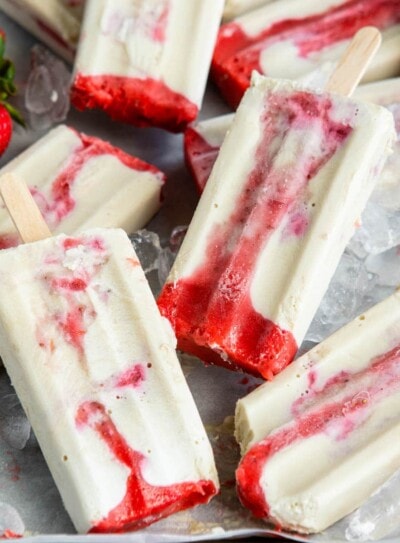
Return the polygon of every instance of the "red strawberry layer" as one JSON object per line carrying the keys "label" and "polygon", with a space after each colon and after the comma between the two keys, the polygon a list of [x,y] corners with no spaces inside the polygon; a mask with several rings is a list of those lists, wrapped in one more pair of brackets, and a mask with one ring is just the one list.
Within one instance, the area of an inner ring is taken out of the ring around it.
{"label": "red strawberry layer", "polygon": [[75,107],[80,110],[97,108],[103,110],[114,120],[140,126],[156,126],[174,132],[182,131],[187,125],[197,117],[198,107],[184,96],[173,91],[162,82],[150,78],[144,79],[122,77],[109,75],[95,76],[87,76],[77,73],[71,91],[71,100]]}

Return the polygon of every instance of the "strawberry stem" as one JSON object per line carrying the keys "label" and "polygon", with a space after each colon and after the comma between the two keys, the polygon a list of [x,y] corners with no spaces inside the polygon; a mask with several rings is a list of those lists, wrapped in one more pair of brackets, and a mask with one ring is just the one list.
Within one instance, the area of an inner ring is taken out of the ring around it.
{"label": "strawberry stem", "polygon": [[11,96],[15,96],[17,92],[17,88],[14,82],[15,72],[15,68],[12,62],[8,59],[4,58],[5,48],[5,39],[4,35],[0,30],[0,102],[6,109],[9,113],[12,119],[22,126],[26,126],[22,116],[17,109],[9,104],[7,100]]}

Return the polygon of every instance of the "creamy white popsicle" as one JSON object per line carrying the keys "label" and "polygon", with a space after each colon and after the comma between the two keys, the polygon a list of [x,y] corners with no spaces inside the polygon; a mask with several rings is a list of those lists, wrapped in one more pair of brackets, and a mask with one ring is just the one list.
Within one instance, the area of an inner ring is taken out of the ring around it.
{"label": "creamy white popsicle", "polygon": [[101,108],[116,120],[142,125],[155,125],[177,132],[195,118],[201,105],[223,7],[223,0],[206,0],[191,2],[184,0],[149,0],[145,2],[138,0],[87,0],[74,72],[71,100],[78,109]]}
{"label": "creamy white popsicle", "polygon": [[225,139],[176,261],[158,302],[162,313],[170,319],[178,339],[178,346],[205,361],[271,378],[292,360],[328,285],[339,259],[379,175],[394,137],[392,115],[384,108],[322,92],[304,90],[288,81],[275,81],[258,76],[240,104],[231,129]]}
{"label": "creamy white popsicle", "polygon": [[[130,233],[144,226],[161,206],[161,192],[165,179],[164,174],[155,167],[123,151],[100,139],[82,134],[64,125],[60,125],[35,143],[1,169],[0,174],[11,172],[28,181],[30,189],[52,233],[62,233],[73,234],[92,227],[119,227]],[[0,249],[17,245],[20,240],[7,212],[0,208]]]}
{"label": "creamy white popsicle", "polygon": [[94,229],[73,237],[62,235],[2,251],[0,255],[0,334],[1,356],[20,400],[28,416],[66,508],[78,532],[111,532],[139,528],[175,512],[207,501],[217,492],[218,482],[210,445],[174,350],[175,339],[167,321],[160,316],[142,270],[128,238],[122,230]]}
{"label": "creamy white popsicle", "polygon": [[333,68],[357,30],[365,26],[373,25],[381,29],[383,40],[382,46],[366,72],[364,82],[398,75],[400,62],[400,4],[398,0],[308,0],[304,2],[293,0],[281,0],[266,5],[237,18],[221,27],[214,53],[212,67],[212,74],[224,97],[231,106],[236,108],[244,92],[249,85],[252,71],[256,70],[269,77],[297,79],[313,71],[324,62],[332,64]]}
{"label": "creamy white popsicle", "polygon": [[[236,414],[236,435],[245,454],[237,471],[238,491],[242,501],[257,516],[270,519],[284,528],[301,532],[317,532],[323,530],[358,507],[400,467],[400,451],[397,437],[400,426],[400,296],[398,292],[353,321],[298,359],[272,382],[265,384],[238,402]],[[262,396],[263,410],[257,408]]]}
{"label": "creamy white popsicle", "polygon": [[72,62],[74,57],[79,36],[84,0],[0,0],[0,9],[39,39],[45,43],[55,52],[63,57],[67,61]]}

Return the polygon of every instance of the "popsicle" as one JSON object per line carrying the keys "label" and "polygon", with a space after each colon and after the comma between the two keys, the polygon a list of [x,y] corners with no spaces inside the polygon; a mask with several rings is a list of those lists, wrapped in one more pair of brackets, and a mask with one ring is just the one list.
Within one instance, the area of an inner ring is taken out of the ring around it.
{"label": "popsicle", "polygon": [[356,31],[364,26],[372,24],[382,30],[383,42],[382,47],[367,70],[364,80],[366,82],[398,75],[400,62],[400,0],[310,0],[303,2],[288,0],[280,0],[250,12],[222,26],[219,32],[212,63],[212,75],[225,99],[235,109],[249,84],[252,71],[256,70],[271,77],[296,79],[305,75],[324,63],[334,64],[343,52],[349,41]]}
{"label": "popsicle", "polygon": [[298,359],[272,382],[265,384],[238,403],[236,417],[236,433],[245,454],[236,472],[239,495],[242,501],[256,516],[269,519],[285,528],[301,532],[317,532],[323,530],[358,507],[400,467],[400,450],[397,438],[400,426],[400,292],[396,293],[353,321]]}
{"label": "popsicle", "polygon": [[[51,131],[1,169],[0,175],[6,172],[12,172],[24,179],[29,179],[30,189],[48,225],[54,233],[74,234],[91,227],[120,227],[130,233],[144,226],[161,206],[161,192],[165,179],[164,174],[155,167],[136,158],[100,139],[80,133],[64,125],[61,125]],[[21,241],[5,209],[0,208],[0,249],[17,245]]]}
{"label": "popsicle", "polygon": [[173,131],[179,131],[196,117],[202,101],[214,46],[223,9],[224,0],[203,0],[199,2],[189,2],[185,0],[151,0],[144,2],[137,0],[125,1],[87,0],[74,72],[71,100],[78,109],[101,108],[114,119],[138,125],[154,125]]}
{"label": "popsicle", "polygon": [[[253,84],[244,97],[225,140],[176,260],[158,301],[162,314],[169,319],[176,333],[179,348],[197,356],[204,361],[246,371],[270,379],[292,360],[302,340],[383,165],[394,137],[393,118],[387,110],[381,107],[348,99],[331,93],[305,90],[286,80],[271,80],[255,74]],[[360,67],[360,57],[345,55],[351,64],[350,74]],[[370,28],[357,33],[354,44],[362,43]]]}
{"label": "popsicle", "polygon": [[67,510],[78,532],[113,532],[139,528],[173,513],[208,501],[217,492],[218,482],[211,447],[174,351],[175,339],[169,325],[160,315],[138,260],[125,233],[117,229],[93,229],[72,237],[61,234],[52,239],[28,190],[11,175],[2,176],[0,186],[2,195],[26,244],[0,253],[0,342],[2,359],[31,424]]}
{"label": "popsicle", "polygon": [[83,8],[84,0],[0,0],[0,9],[52,49],[52,50],[71,63],[74,57],[79,36],[80,26]]}
{"label": "popsicle", "polygon": [[[203,191],[217,157],[225,136],[233,121],[234,114],[227,114],[204,120],[190,125],[184,132],[184,148],[186,164],[192,175],[199,193]],[[396,124],[396,131],[400,134],[400,78],[393,78],[387,80],[379,81],[359,86],[354,93],[354,97],[388,107],[394,116]],[[400,144],[395,144],[394,153],[389,156],[384,169],[377,183],[397,181],[399,168],[398,162],[400,158]]]}

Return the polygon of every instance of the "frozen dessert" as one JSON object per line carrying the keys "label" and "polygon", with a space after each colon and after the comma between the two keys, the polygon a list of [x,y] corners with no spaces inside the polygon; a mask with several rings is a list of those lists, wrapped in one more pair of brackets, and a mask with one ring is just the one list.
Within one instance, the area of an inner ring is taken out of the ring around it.
{"label": "frozen dessert", "polygon": [[[161,206],[161,192],[165,179],[164,174],[155,167],[98,138],[82,134],[64,125],[61,125],[51,131],[1,169],[0,174],[11,172],[29,181],[29,187],[52,233],[62,233],[73,234],[92,227],[120,227],[130,233],[144,226]],[[0,249],[20,244],[20,239],[6,211],[0,208]]]}
{"label": "frozen dessert", "polygon": [[160,316],[144,275],[127,235],[122,230],[94,229],[73,237],[63,235],[26,244],[0,252],[0,339],[2,359],[34,431],[65,506],[78,532],[116,532],[140,528],[173,513],[201,503],[207,503],[218,490],[218,482],[211,447],[175,354],[175,339],[167,321]]}
{"label": "frozen dessert", "polygon": [[242,16],[222,26],[219,33],[212,64],[212,74],[225,99],[232,107],[236,108],[244,92],[249,85],[252,71],[256,70],[263,74],[271,77],[296,79],[304,76],[326,63],[332,71],[356,31],[364,26],[373,25],[382,31],[383,42],[381,48],[367,70],[364,82],[398,75],[400,60],[400,4],[398,0],[309,0],[302,2],[295,0],[280,0],[265,5]]}
{"label": "frozen dessert", "polygon": [[173,131],[179,131],[196,118],[201,105],[223,7],[223,0],[203,0],[199,2],[189,2],[185,0],[149,0],[145,2],[134,0],[128,2],[121,0],[87,0],[80,41],[74,71],[71,100],[78,109],[101,108],[114,119],[142,126],[153,125]]}
{"label": "frozen dessert", "polygon": [[273,80],[257,76],[241,103],[230,130],[225,139],[176,261],[158,301],[161,311],[170,321],[177,336],[179,348],[197,356],[206,362],[220,364],[232,369],[240,369],[270,379],[292,360],[301,342],[382,168],[394,137],[392,115],[384,108],[320,91],[312,92],[285,80]]}
{"label": "frozen dessert", "polygon": [[236,434],[244,455],[237,471],[238,492],[242,502],[258,517],[271,520],[282,528],[306,533],[321,531],[357,508],[400,467],[400,456],[396,439],[399,429],[400,385],[399,373],[400,363],[400,294],[397,292],[353,321],[298,359],[272,382],[266,383],[238,402],[236,414]]}

